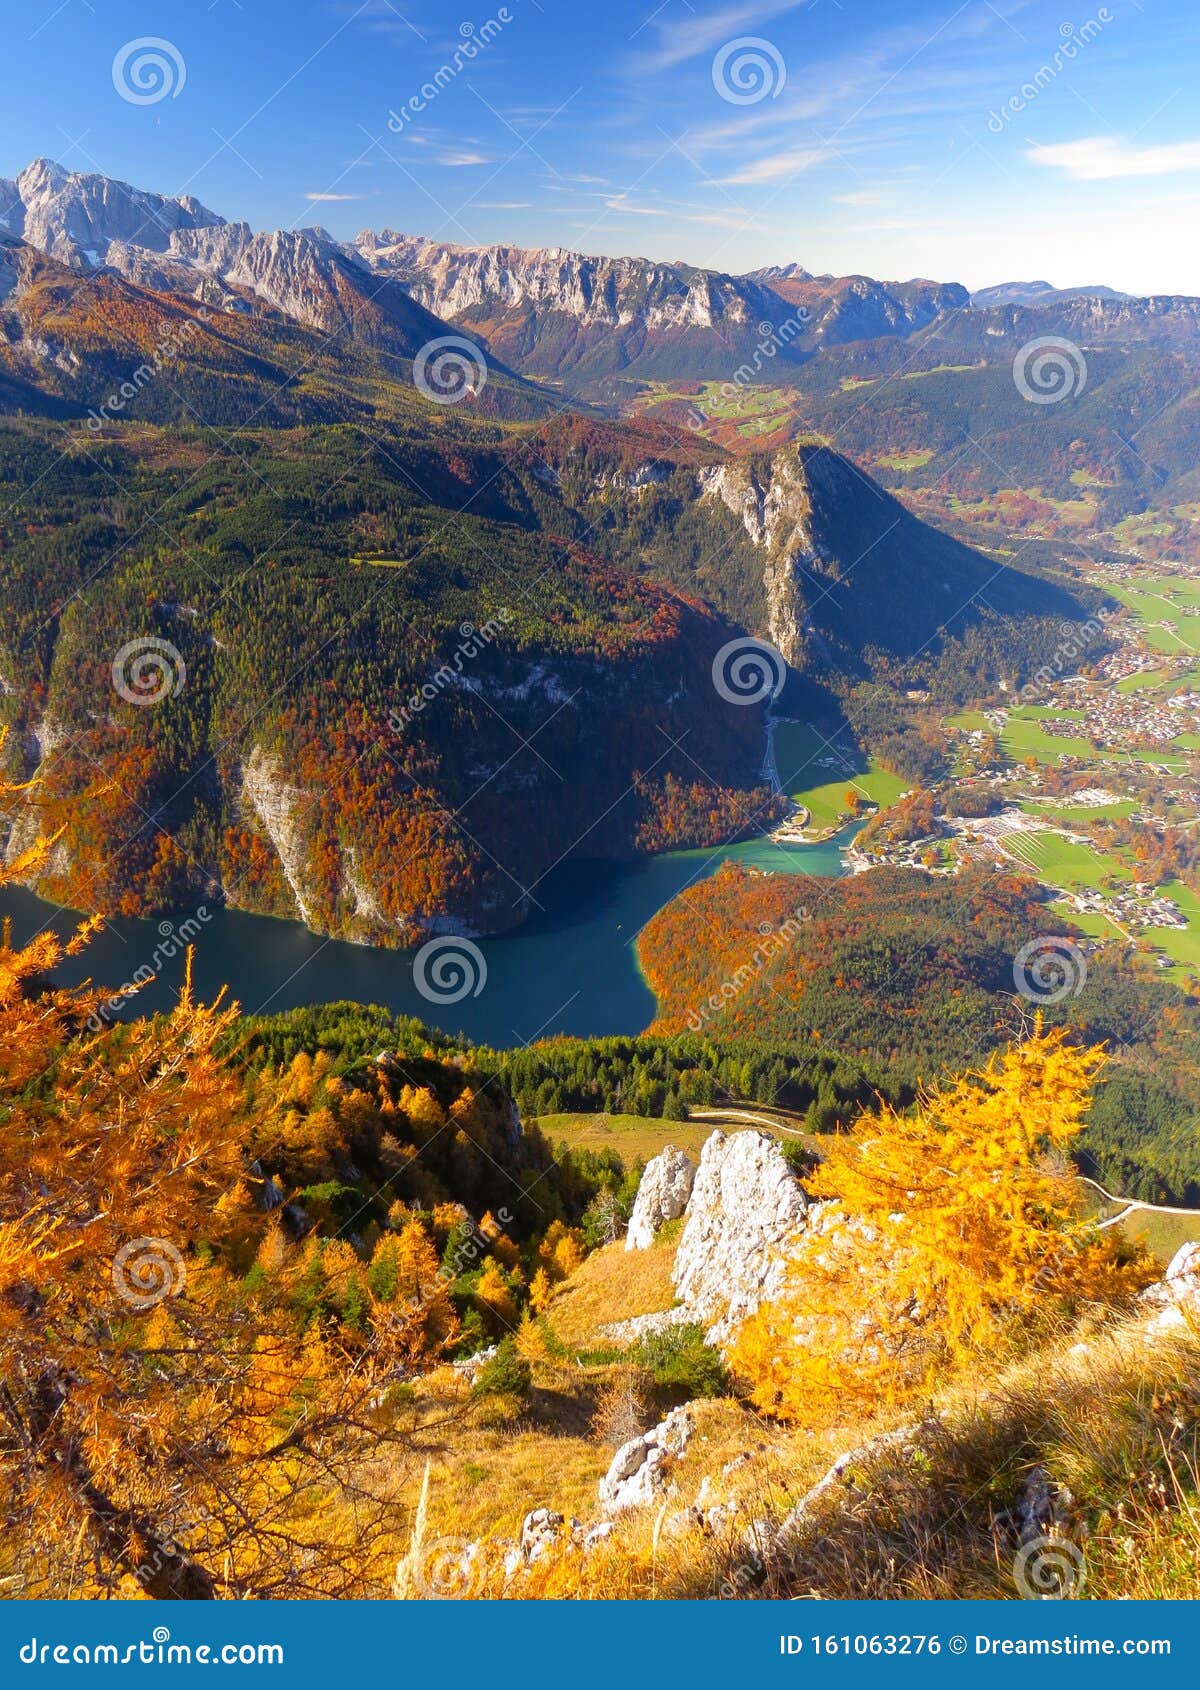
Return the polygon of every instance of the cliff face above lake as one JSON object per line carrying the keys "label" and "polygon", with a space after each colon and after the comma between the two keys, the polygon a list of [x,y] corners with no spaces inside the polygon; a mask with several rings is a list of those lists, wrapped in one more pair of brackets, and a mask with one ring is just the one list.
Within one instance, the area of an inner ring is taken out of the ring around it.
{"label": "cliff face above lake", "polygon": [[[519,924],[537,904],[541,878],[567,856],[614,857],[733,838],[775,813],[757,774],[762,760],[761,711],[727,704],[712,687],[712,661],[732,630],[714,613],[539,544],[536,563],[512,584],[513,606],[498,602],[500,587],[461,558],[457,588],[426,565],[419,611],[408,598],[403,568],[343,565],[336,580],[312,574],[231,580],[223,597],[193,578],[185,604],[162,588],[140,603],[131,589],[89,596],[64,615],[48,660],[55,735],[24,734],[26,763],[36,782],[11,809],[4,829],[11,860],[35,828],[66,827],[37,881],[38,891],[77,906],[143,914],[205,898],[299,919],[317,931],[382,943],[410,943],[432,932],[495,932]],[[14,687],[9,706],[34,705]]]}
{"label": "cliff face above lake", "polygon": [[[52,172],[22,203],[25,222],[60,255],[48,257],[12,228],[0,235],[0,402],[23,413],[0,422],[0,668],[9,773],[35,782],[0,827],[11,861],[37,825],[57,836],[37,889],[75,906],[138,915],[216,899],[371,943],[408,943],[430,932],[501,932],[537,908],[540,880],[566,857],[625,858],[676,847],[722,844],[766,829],[779,813],[763,778],[763,706],[792,666],[833,692],[915,661],[925,667],[985,625],[997,643],[986,667],[1016,677],[1037,629],[1081,613],[1065,590],[998,565],[923,525],[838,453],[808,446],[744,458],[662,429],[566,412],[546,420],[549,400],[490,360],[458,403],[436,403],[415,377],[420,340],[444,326],[390,280],[377,287],[372,316],[354,293],[369,273],[317,231],[271,245],[180,201],[158,248],[79,283],[76,269],[100,264],[57,238],[77,211],[109,256],[128,257],[137,196]],[[763,689],[750,699],[722,684],[732,655],[754,640],[772,642]],[[181,293],[195,258],[204,305]],[[281,317],[285,270],[299,290]],[[66,434],[37,414],[75,417]]]}

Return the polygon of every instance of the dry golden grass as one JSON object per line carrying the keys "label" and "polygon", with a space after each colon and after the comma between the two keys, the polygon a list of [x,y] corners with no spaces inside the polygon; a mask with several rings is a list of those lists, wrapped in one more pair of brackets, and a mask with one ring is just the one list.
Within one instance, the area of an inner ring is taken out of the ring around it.
{"label": "dry golden grass", "polygon": [[1018,1539],[1012,1511],[1030,1471],[1042,1468],[1065,1501],[1064,1534],[1083,1554],[1087,1596],[1200,1596],[1197,1468],[1200,1451],[1200,1343],[1193,1337],[1147,1343],[1138,1326],[1124,1323],[1079,1348],[1075,1333],[986,1383],[961,1384],[944,1394],[939,1428],[921,1438],[909,1454],[889,1453],[853,1472],[814,1512],[792,1562],[767,1581],[770,1594],[912,1598],[1017,1597],[1013,1564]]}
{"label": "dry golden grass", "polygon": [[681,1149],[696,1161],[705,1142],[716,1128],[714,1122],[679,1122],[627,1115],[598,1113],[593,1114],[564,1113],[541,1116],[536,1123],[552,1141],[573,1149],[616,1150],[628,1170],[638,1161],[648,1161],[670,1143]]}
{"label": "dry golden grass", "polygon": [[[488,1554],[478,1593],[525,1598],[843,1597],[1017,1599],[1015,1507],[1030,1471],[1041,1467],[1065,1498],[1064,1535],[1082,1551],[1086,1578],[1080,1592],[1095,1598],[1200,1597],[1200,1343],[1194,1335],[1147,1343],[1136,1325],[1124,1325],[1098,1335],[1081,1352],[1076,1332],[985,1382],[959,1382],[936,1404],[941,1418],[903,1445],[865,1454],[811,1507],[786,1559],[764,1568],[745,1542],[751,1521],[779,1522],[839,1455],[890,1429],[885,1421],[845,1427],[815,1439],[765,1423],[731,1398],[694,1405],[697,1433],[673,1475],[678,1489],[662,1508],[625,1516],[605,1546],[585,1556],[569,1545],[507,1582],[498,1553]],[[711,1483],[706,1503],[737,1501],[738,1513],[716,1523],[682,1520],[705,1476]],[[570,1511],[544,1481],[529,1496]],[[580,1518],[595,1517],[585,1495]]]}
{"label": "dry golden grass", "polygon": [[625,1251],[623,1240],[594,1252],[556,1292],[546,1313],[555,1334],[565,1343],[574,1347],[602,1345],[605,1341],[599,1334],[602,1326],[671,1307],[676,1299],[670,1276],[677,1240],[669,1228],[667,1237],[660,1237],[648,1250]]}
{"label": "dry golden grass", "polygon": [[[447,1440],[431,1461],[432,1517],[444,1531],[470,1540],[484,1536],[519,1537],[522,1520],[530,1510],[542,1504],[585,1519],[596,1513],[597,1486],[609,1462],[609,1452],[587,1437],[560,1434],[551,1427],[525,1421],[510,1430],[464,1425],[461,1435]],[[415,1475],[404,1503],[415,1507],[419,1475]]]}

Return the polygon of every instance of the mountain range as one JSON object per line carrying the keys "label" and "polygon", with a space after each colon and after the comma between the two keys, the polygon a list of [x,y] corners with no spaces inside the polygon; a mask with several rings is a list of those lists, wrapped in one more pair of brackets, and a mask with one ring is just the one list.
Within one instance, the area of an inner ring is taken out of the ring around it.
{"label": "mountain range", "polygon": [[990,286],[972,293],[970,302],[977,307],[1012,304],[1031,305],[1047,304],[1084,295],[1092,298],[1113,299],[1132,297],[1103,285],[1084,286],[1066,289],[1058,288],[1044,279],[1030,282],[1013,281]]}
{"label": "mountain range", "polygon": [[[1195,464],[1200,447],[1200,302],[1187,296],[1127,297],[1110,288],[1058,289],[1043,281],[1006,283],[971,294],[956,282],[817,276],[796,262],[738,275],[677,263],[501,245],[463,246],[383,228],[341,243],[319,227],[257,233],[187,197],[174,199],[38,159],[0,187],[0,390],[9,406],[56,416],[83,415],[167,343],[171,380],[143,383],[128,413],[157,422],[200,416],[223,423],[354,420],[405,413],[420,349],[453,336],[487,381],[472,383],[465,410],[503,420],[544,417],[560,405],[651,415],[675,432],[699,430],[736,455],[814,438],[843,449],[922,514],[988,545],[1012,535],[1064,558],[1082,541],[1096,554],[1200,557]],[[1050,403],[1034,403],[1020,377],[1039,346],[1068,343]]]}
{"label": "mountain range", "polygon": [[[482,342],[491,357],[526,376],[578,390],[613,375],[646,379],[732,375],[745,359],[758,360],[750,379],[801,368],[819,352],[849,344],[902,342],[965,317],[955,333],[974,344],[1005,330],[1005,309],[1070,305],[1091,333],[1119,340],[1172,333],[1184,302],[1162,298],[1148,311],[1116,309],[1129,299],[1107,288],[1062,290],[1043,282],[1005,284],[970,295],[961,285],[920,279],[892,283],[863,276],[815,276],[798,264],[772,266],[742,275],[634,257],[602,258],[558,248],[459,245],[386,229],[339,242],[319,227],[256,233],[244,222],[229,222],[191,196],[170,199],[97,174],[73,173],[40,158],[0,186],[0,229],[75,272],[112,271],[134,285],[244,312],[276,311],[305,326],[405,356],[442,323]],[[1194,311],[1186,311],[1186,334],[1194,333]]]}
{"label": "mountain range", "polygon": [[[498,357],[542,378],[582,380],[619,371],[675,373],[717,353],[738,358],[772,336],[790,361],[802,361],[816,345],[880,335],[906,335],[969,301],[964,288],[930,282],[880,283],[865,277],[813,278],[797,264],[742,276],[637,258],[598,258],[560,249],[461,246],[384,230],[341,244],[319,228],[256,234],[244,223],[230,223],[189,196],[172,200],[99,175],[67,172],[47,159],[37,159],[12,180],[0,179],[0,227],[74,270],[110,269],[135,284],[247,310],[266,305],[324,333],[346,326],[355,337],[386,345],[396,315],[403,346],[416,302],[457,328],[478,331]],[[781,335],[780,300],[799,308],[793,334]]]}
{"label": "mountain range", "polygon": [[[319,229],[256,234],[205,209],[37,161],[0,189],[0,703],[12,771],[38,780],[0,829],[10,860],[38,827],[59,832],[40,889],[76,906],[142,913],[210,897],[303,920],[316,929],[390,944],[450,928],[498,931],[535,909],[539,882],[566,855],[616,856],[719,841],[761,829],[777,811],[763,771],[762,711],[732,704],[713,679],[724,651],[749,638],[770,640],[788,667],[795,708],[836,714],[868,678],[892,701],[875,718],[898,745],[907,689],[960,698],[1029,673],[1086,607],[1078,591],[939,534],[836,449],[783,436],[760,451],[731,451],[687,426],[606,415],[575,396],[609,371],[644,387],[647,370],[683,363],[719,375],[771,330],[793,370],[820,372],[831,403],[859,359],[937,358],[933,338],[980,320],[1013,338],[1025,306],[974,311],[961,287],[812,277],[796,265],[740,278],[681,266],[505,248],[461,249],[388,234],[341,245]],[[426,346],[453,335],[486,376],[445,405],[415,380]],[[131,643],[160,653],[167,692],[152,711],[114,686],[114,662]],[[1087,302],[1114,334],[1148,332],[1141,302]],[[804,336],[785,340],[779,327],[803,311]],[[1162,313],[1182,336],[1186,311]]]}

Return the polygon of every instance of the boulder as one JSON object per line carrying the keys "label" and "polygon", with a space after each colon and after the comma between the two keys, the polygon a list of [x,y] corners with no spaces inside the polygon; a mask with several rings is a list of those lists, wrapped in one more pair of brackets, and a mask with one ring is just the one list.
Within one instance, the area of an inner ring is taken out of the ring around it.
{"label": "boulder", "polygon": [[492,1345],[473,1353],[467,1357],[452,1361],[450,1364],[453,1370],[469,1385],[473,1386],[485,1365],[494,1358],[498,1351],[498,1344]]}
{"label": "boulder", "polygon": [[643,1435],[630,1440],[618,1449],[607,1473],[599,1484],[599,1500],[606,1513],[613,1514],[648,1505],[669,1492],[671,1467],[683,1454],[694,1431],[694,1421],[687,1407],[681,1406],[671,1411],[662,1422]]}
{"label": "boulder", "polygon": [[626,1250],[636,1250],[650,1247],[660,1226],[684,1214],[693,1186],[695,1166],[683,1151],[672,1145],[667,1145],[645,1168],[631,1215],[626,1236]]}
{"label": "boulder", "polygon": [[599,1331],[601,1336],[623,1345],[632,1345],[644,1337],[661,1335],[682,1324],[687,1324],[690,1318],[686,1310],[678,1307],[637,1316],[600,1327]]}
{"label": "boulder", "polygon": [[523,1520],[519,1548],[521,1559],[527,1566],[533,1563],[550,1547],[555,1543],[565,1523],[563,1514],[541,1507],[530,1511]]}
{"label": "boulder", "polygon": [[804,1192],[772,1137],[750,1130],[728,1135],[716,1131],[704,1145],[687,1208],[687,1218],[675,1258],[673,1277],[679,1303],[689,1319],[704,1324],[710,1341],[723,1344],[759,1303],[776,1295],[781,1287],[785,1260],[808,1222],[809,1206]]}
{"label": "boulder", "polygon": [[1200,1287],[1200,1241],[1193,1240],[1183,1244],[1173,1257],[1166,1271],[1165,1281],[1175,1294],[1194,1295]]}
{"label": "boulder", "polygon": [[1200,1321],[1200,1241],[1188,1241],[1179,1248],[1167,1268],[1163,1279],[1148,1287],[1142,1294],[1142,1302],[1156,1312],[1147,1324],[1146,1330],[1151,1334],[1170,1333],[1186,1328],[1195,1329]]}

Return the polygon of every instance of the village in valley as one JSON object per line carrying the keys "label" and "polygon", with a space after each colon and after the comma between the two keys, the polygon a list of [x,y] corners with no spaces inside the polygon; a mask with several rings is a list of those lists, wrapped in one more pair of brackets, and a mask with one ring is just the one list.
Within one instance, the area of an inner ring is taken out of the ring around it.
{"label": "village in valley", "polygon": [[[848,755],[838,743],[815,747],[808,764],[808,790],[790,792],[795,809],[772,836],[781,846],[837,837],[855,826],[844,852],[847,868],[859,874],[882,864],[905,865],[935,875],[955,875],[969,862],[1031,875],[1046,887],[1053,908],[1095,942],[1124,942],[1182,986],[1200,980],[1200,577],[1123,564],[1092,578],[1120,606],[1097,619],[1092,640],[1066,645],[1067,658],[1017,695],[948,716],[940,724],[953,758],[952,774],[928,791],[913,789],[871,760]],[[790,724],[776,723],[776,741]]]}

